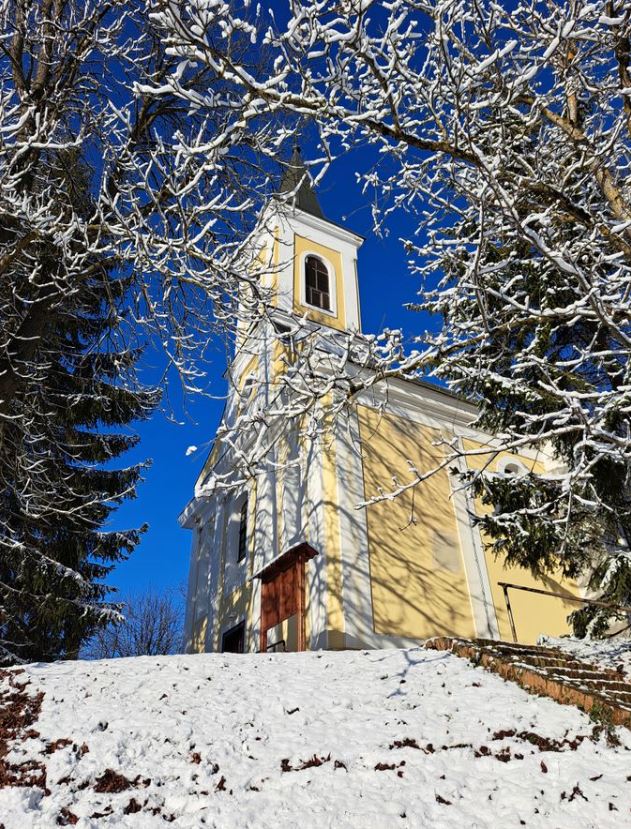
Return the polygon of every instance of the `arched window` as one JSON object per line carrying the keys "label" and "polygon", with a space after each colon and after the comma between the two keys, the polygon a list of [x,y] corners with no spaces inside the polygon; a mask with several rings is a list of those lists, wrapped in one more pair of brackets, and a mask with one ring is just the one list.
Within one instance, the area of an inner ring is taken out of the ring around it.
{"label": "arched window", "polygon": [[528,474],[528,470],[521,462],[507,459],[502,459],[498,465],[498,471],[501,476],[506,477],[520,478]]}
{"label": "arched window", "polygon": [[305,260],[305,292],[307,304],[327,311],[331,311],[329,273],[326,265],[319,257],[312,255],[308,255]]}

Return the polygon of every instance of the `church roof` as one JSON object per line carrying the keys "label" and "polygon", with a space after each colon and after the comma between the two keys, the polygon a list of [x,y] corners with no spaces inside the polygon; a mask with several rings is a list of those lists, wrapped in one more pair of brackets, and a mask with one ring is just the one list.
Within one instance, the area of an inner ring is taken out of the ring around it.
{"label": "church roof", "polygon": [[311,178],[303,162],[300,148],[295,146],[291,158],[285,169],[280,186],[280,193],[295,193],[293,201],[295,207],[318,218],[325,218],[312,184]]}

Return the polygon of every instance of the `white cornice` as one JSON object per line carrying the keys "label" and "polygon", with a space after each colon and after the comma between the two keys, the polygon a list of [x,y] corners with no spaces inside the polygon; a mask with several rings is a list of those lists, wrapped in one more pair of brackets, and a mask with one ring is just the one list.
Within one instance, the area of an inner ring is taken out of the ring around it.
{"label": "white cornice", "polygon": [[[363,243],[366,238],[329,220],[318,217],[287,204],[272,202],[268,208],[270,215],[275,215],[279,220],[289,222],[296,221],[312,229],[333,237],[358,249]],[[266,211],[263,215],[263,224],[266,223]]]}
{"label": "white cornice", "polygon": [[177,521],[181,528],[190,529],[194,529],[196,525],[197,520],[203,512],[204,508],[208,503],[209,498],[195,496],[188,502],[178,517]]}

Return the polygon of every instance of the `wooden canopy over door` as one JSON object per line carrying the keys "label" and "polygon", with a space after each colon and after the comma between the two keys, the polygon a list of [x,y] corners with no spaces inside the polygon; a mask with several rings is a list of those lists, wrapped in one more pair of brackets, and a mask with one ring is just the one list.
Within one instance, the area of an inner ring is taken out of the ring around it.
{"label": "wooden canopy over door", "polygon": [[261,592],[260,651],[265,652],[267,648],[268,631],[293,615],[298,615],[298,651],[305,651],[305,563],[318,553],[308,543],[303,542],[280,555],[255,575],[262,581]]}

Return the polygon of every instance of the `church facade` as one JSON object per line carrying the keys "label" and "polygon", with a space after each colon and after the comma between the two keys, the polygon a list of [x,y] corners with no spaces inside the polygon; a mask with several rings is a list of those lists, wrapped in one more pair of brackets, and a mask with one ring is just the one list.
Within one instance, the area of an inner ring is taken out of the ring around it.
{"label": "church facade", "polygon": [[[185,647],[188,652],[406,647],[435,635],[533,640],[541,633],[557,635],[567,632],[566,616],[576,605],[564,599],[577,595],[576,586],[550,577],[538,582],[526,570],[507,568],[488,551],[470,515],[480,508],[444,469],[395,499],[372,500],[389,481],[409,478],[410,461],[421,472],[440,464],[440,439],[457,440],[464,450],[492,445],[492,438],[471,427],[476,412],[473,405],[434,385],[394,377],[358,394],[353,407],[331,422],[322,438],[306,446],[291,427],[276,443],[277,463],[238,489],[206,487],[213,474],[229,476],[233,461],[230,448],[217,439],[179,522],[193,532],[186,614]],[[238,394],[230,393],[223,418],[234,421],[245,396],[265,395],[287,344],[279,334],[293,318],[332,332],[361,331],[357,257],[363,238],[325,218],[297,155],[291,166],[296,194],[291,208],[270,212],[259,243],[275,264],[268,279],[274,294],[276,337],[257,336],[255,346],[239,349],[230,368]],[[494,474],[510,476],[547,469],[552,461],[540,453],[524,451],[520,456],[497,454],[492,460]],[[508,583],[555,593],[557,597],[511,589],[512,629],[503,585]],[[476,460],[472,455],[461,458],[462,469]]]}

